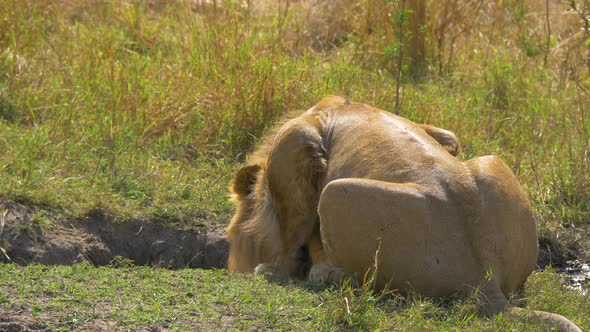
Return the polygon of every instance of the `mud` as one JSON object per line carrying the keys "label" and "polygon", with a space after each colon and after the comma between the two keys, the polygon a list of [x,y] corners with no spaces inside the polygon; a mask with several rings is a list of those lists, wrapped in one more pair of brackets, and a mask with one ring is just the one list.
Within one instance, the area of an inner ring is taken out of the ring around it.
{"label": "mud", "polygon": [[131,260],[136,264],[173,268],[225,268],[228,244],[221,226],[204,229],[182,230],[156,220],[133,220],[122,223],[117,222],[111,217],[96,213],[80,219],[71,219],[44,217],[40,220],[34,217],[36,212],[20,204],[6,200],[0,200],[0,261],[23,264],[36,263],[54,265],[68,265],[87,261],[97,266],[108,265],[117,255]]}
{"label": "mud", "polygon": [[539,255],[536,268],[541,269],[551,266],[562,276],[565,285],[579,292],[584,295],[587,295],[590,288],[590,240],[585,230],[581,229],[568,228],[564,228],[559,231],[541,236],[539,240]]}

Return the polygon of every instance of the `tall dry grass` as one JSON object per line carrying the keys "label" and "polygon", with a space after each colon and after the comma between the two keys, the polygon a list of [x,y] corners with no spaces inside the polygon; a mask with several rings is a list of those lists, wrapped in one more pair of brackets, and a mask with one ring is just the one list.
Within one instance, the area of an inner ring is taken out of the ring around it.
{"label": "tall dry grass", "polygon": [[[267,127],[284,111],[309,107],[328,93],[341,94],[394,112],[397,100],[400,114],[420,122],[427,122],[456,131],[465,145],[463,158],[493,153],[507,159],[531,195],[543,228],[588,225],[590,193],[589,121],[587,113],[590,98],[588,29],[584,29],[583,13],[588,13],[588,2],[578,1],[575,12],[565,3],[539,1],[503,1],[451,0],[427,2],[423,18],[410,5],[403,21],[399,20],[402,2],[381,0],[283,1],[67,1],[61,0],[21,1],[0,0],[0,191],[5,197],[78,215],[97,209],[122,217],[152,216],[185,222],[225,221],[231,210],[224,194],[233,172]],[[412,46],[418,37],[423,37],[426,45],[420,75],[412,74]],[[414,33],[417,18],[426,24]]]}

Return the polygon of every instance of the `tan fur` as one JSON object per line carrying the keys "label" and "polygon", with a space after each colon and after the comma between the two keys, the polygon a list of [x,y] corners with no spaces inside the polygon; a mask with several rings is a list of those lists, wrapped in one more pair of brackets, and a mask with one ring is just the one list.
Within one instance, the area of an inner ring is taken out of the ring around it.
{"label": "tan fur", "polygon": [[[285,128],[295,127],[297,123],[310,124],[319,131],[321,126],[316,117],[302,116],[300,111],[288,113],[272,128],[262,141],[256,151],[249,156],[245,167],[237,173],[231,191],[233,200],[238,207],[227,231],[230,242],[230,253],[227,265],[231,271],[252,272],[257,265],[273,261],[269,257],[277,256],[277,248],[283,247],[283,253],[278,256],[294,256],[301,245],[308,243],[310,255],[314,263],[330,263],[323,251],[318,228],[315,233],[310,229],[317,220],[317,206],[321,189],[308,184],[307,189],[303,188],[299,195],[309,199],[301,199],[303,204],[295,208],[307,211],[308,215],[301,216],[294,221],[291,217],[287,226],[282,229],[283,235],[277,235],[279,231],[274,222],[278,223],[272,212],[274,208],[268,188],[267,173],[269,158],[281,137],[289,136]],[[426,125],[420,125],[433,137],[441,143],[445,149],[455,156],[459,150],[459,142],[452,132]],[[349,100],[336,96],[328,96],[313,107],[313,113],[337,111],[338,107],[350,104]],[[321,177],[325,161],[321,155],[323,147],[318,146],[312,160],[316,160],[316,165],[307,170]],[[284,266],[281,274],[286,275],[300,268],[295,261],[291,266]],[[299,155],[303,163],[310,163],[309,150]],[[296,180],[301,177],[314,175],[291,174],[291,178]],[[292,163],[283,161],[287,168],[296,169]],[[283,238],[288,238],[286,246],[280,243]],[[293,200],[294,192],[289,192],[289,200]],[[277,261],[289,261],[283,257],[277,257]],[[276,154],[272,156],[276,160],[282,159]],[[289,235],[298,232],[298,228],[302,234]],[[307,225],[303,229],[301,223]],[[284,213],[289,213],[285,207]],[[270,217],[265,219],[264,214]],[[282,174],[276,174],[280,178]],[[292,152],[287,148],[287,152]]]}
{"label": "tan fur", "polygon": [[[340,280],[345,273],[360,276],[375,263],[375,252],[379,249],[376,287],[416,292],[428,296],[446,296],[457,293],[469,294],[478,288],[486,305],[485,312],[492,315],[506,309],[509,294],[520,289],[534,268],[538,251],[535,221],[527,198],[508,166],[496,156],[479,157],[463,162],[455,157],[459,150],[459,142],[451,131],[417,123],[363,104],[352,103],[343,98],[330,96],[297,117],[290,116],[275,127],[249,159],[246,167],[237,174],[232,188],[233,198],[239,207],[227,230],[230,243],[229,266],[230,271],[265,273],[269,272],[285,276],[307,274],[311,281]],[[302,248],[307,248],[309,258],[301,256]],[[311,269],[301,268],[311,259]]]}

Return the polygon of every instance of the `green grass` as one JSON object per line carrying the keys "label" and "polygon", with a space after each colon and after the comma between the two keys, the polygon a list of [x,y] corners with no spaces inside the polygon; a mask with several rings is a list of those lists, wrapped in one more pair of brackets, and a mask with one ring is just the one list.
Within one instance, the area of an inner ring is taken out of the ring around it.
{"label": "green grass", "polygon": [[[65,267],[51,267],[38,265],[20,266],[12,264],[0,264],[0,313],[7,317],[16,312],[21,316],[45,324],[54,330],[88,329],[120,329],[156,327],[184,330],[248,330],[252,329],[275,330],[318,330],[322,331],[365,330],[489,330],[500,331],[545,329],[542,325],[528,320],[524,317],[500,315],[490,320],[476,315],[477,304],[475,300],[448,299],[444,301],[410,296],[406,299],[390,295],[377,295],[361,290],[318,288],[296,280],[285,280],[238,274],[231,275],[221,270],[171,270],[142,267],[106,267],[96,268],[84,263]],[[587,298],[562,286],[558,276],[553,271],[537,272],[531,277],[526,290],[530,302],[529,307],[561,313],[578,323],[582,329],[590,328],[590,303]]]}

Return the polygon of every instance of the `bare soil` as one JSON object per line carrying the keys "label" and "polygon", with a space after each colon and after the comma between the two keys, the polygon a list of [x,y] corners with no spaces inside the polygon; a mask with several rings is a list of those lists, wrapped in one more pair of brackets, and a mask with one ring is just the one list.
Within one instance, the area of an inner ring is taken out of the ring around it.
{"label": "bare soil", "polygon": [[147,265],[171,268],[223,268],[226,264],[228,245],[222,226],[194,229],[180,229],[170,224],[154,220],[132,220],[122,223],[116,222],[114,218],[97,213],[81,218],[64,218],[47,216],[35,217],[37,212],[32,209],[8,200],[0,199],[0,261],[23,264],[36,263],[55,265],[68,265],[87,261],[97,266],[108,265],[117,256],[132,260],[136,265]]}
{"label": "bare soil", "polygon": [[5,332],[18,332],[41,331],[45,332],[52,330],[46,326],[46,325],[38,321],[25,312],[25,310],[20,311],[16,310],[12,312],[8,312],[7,310],[0,306],[0,331]]}
{"label": "bare soil", "polygon": [[[131,260],[137,265],[146,265],[170,268],[222,268],[226,265],[228,246],[223,223],[212,222],[208,227],[185,229],[173,224],[155,220],[131,220],[124,222],[117,222],[114,218],[97,212],[81,218],[66,218],[48,215],[38,218],[39,211],[15,202],[0,198],[0,262],[15,262],[21,264],[37,263],[52,265],[68,265],[86,261],[98,266],[108,265],[118,256]],[[563,228],[559,230],[541,234],[539,241],[539,253],[537,266],[542,269],[552,264],[557,270],[570,271],[573,264],[579,266],[590,263],[590,234],[583,229]]]}
{"label": "bare soil", "polygon": [[[50,324],[53,320],[52,317],[47,317],[47,315],[41,315],[34,317],[30,314],[30,309],[24,308],[7,309],[0,306],[0,332],[49,332],[53,331],[46,322]],[[75,326],[75,330],[84,331],[117,331],[150,332],[156,332],[170,330],[161,327],[153,326],[130,328],[123,329],[117,326],[112,320],[97,318]]]}

